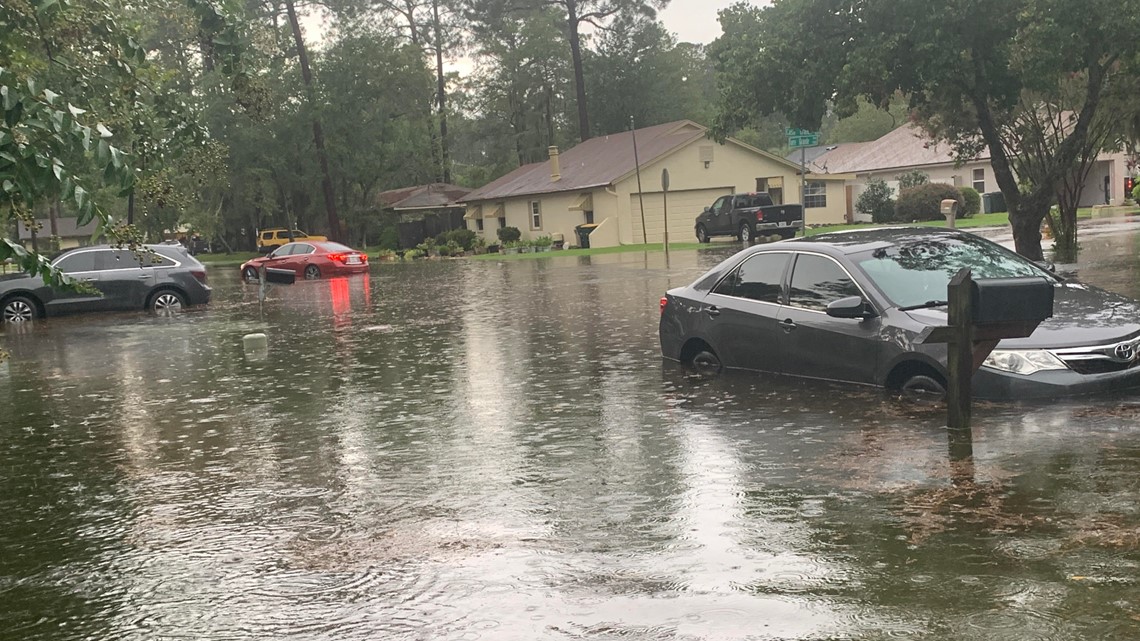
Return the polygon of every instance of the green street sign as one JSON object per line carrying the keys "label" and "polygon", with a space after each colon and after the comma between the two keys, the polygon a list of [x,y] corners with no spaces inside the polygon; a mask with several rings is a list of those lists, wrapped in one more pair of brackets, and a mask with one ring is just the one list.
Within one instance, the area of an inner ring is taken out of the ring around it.
{"label": "green street sign", "polygon": [[810,133],[805,135],[788,136],[788,146],[793,149],[816,146],[819,143],[820,133]]}
{"label": "green street sign", "polygon": [[785,135],[789,138],[798,136],[817,135],[820,133],[807,130],[788,127],[785,130]]}

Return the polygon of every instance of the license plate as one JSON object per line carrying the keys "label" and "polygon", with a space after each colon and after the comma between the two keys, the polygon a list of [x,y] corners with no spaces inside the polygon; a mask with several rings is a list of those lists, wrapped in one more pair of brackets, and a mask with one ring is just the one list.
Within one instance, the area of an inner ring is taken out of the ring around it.
{"label": "license plate", "polygon": [[780,221],[776,224],[778,224],[778,226],[789,226],[790,223],[787,221]]}
{"label": "license plate", "polygon": [[350,256],[347,260],[347,264],[356,265],[360,264],[360,258],[357,256]]}

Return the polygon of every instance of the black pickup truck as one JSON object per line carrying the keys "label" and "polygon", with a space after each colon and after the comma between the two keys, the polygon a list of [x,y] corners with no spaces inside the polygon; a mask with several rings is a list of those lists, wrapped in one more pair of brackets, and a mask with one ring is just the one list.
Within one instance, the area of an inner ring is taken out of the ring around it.
{"label": "black pickup truck", "polygon": [[712,236],[732,235],[749,244],[758,236],[777,234],[784,238],[792,238],[801,227],[803,220],[803,206],[798,204],[774,205],[770,195],[764,192],[724,196],[717,199],[711,207],[707,207],[696,219],[695,230],[699,242],[707,244]]}

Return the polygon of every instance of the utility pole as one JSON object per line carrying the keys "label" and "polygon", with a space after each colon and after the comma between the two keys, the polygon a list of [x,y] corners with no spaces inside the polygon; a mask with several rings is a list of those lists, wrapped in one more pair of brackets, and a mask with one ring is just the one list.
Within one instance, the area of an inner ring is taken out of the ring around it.
{"label": "utility pole", "polygon": [[642,184],[641,181],[640,167],[636,137],[634,117],[631,114],[630,121],[631,133],[633,140],[633,145],[635,160],[635,167],[637,178],[639,203],[640,205],[641,221],[643,233],[643,243],[648,244],[645,216]]}

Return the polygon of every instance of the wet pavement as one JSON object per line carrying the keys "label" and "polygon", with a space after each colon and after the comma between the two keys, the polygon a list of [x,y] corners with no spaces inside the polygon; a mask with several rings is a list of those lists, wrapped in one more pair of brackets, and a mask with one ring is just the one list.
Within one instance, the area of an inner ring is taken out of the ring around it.
{"label": "wet pavement", "polygon": [[[0,372],[0,639],[932,639],[1134,639],[1140,637],[1140,395],[1029,405],[978,405],[971,441],[948,435],[942,411],[907,405],[876,391],[743,374],[701,379],[659,359],[656,303],[665,289],[686,283],[731,252],[729,245],[671,256],[634,254],[503,262],[445,261],[375,265],[369,277],[303,283],[273,291],[263,309],[233,268],[211,270],[215,304],[171,319],[132,314],[55,319],[0,334],[13,359]],[[1131,227],[1084,235],[1082,263],[1061,270],[1120,293],[1140,297],[1140,238]],[[269,336],[268,356],[244,356],[240,337],[261,330]]]}

